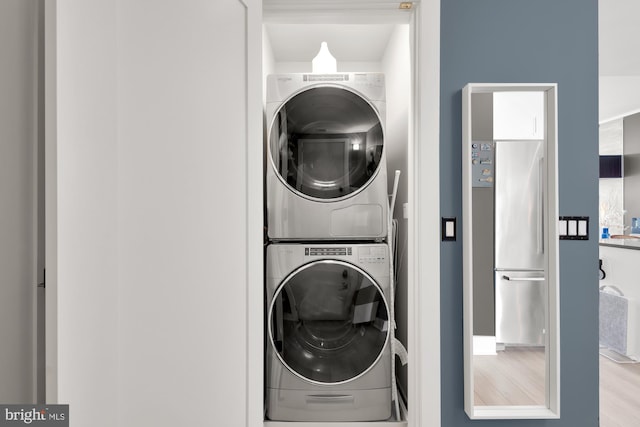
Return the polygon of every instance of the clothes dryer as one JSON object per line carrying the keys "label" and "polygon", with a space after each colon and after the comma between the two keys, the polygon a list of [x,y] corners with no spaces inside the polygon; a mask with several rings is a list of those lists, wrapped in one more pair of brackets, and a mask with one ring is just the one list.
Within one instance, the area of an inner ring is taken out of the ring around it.
{"label": "clothes dryer", "polygon": [[269,245],[267,249],[266,283],[268,339],[266,345],[266,397],[267,419],[286,421],[371,421],[388,419],[391,415],[391,360],[389,306],[390,268],[387,244],[306,244],[288,243]]}
{"label": "clothes dryer", "polygon": [[266,179],[268,235],[271,240],[383,240],[387,235],[388,201],[386,159],[384,146],[385,94],[384,75],[380,73],[339,73],[335,74],[296,74],[268,75],[266,115],[268,127],[268,160]]}

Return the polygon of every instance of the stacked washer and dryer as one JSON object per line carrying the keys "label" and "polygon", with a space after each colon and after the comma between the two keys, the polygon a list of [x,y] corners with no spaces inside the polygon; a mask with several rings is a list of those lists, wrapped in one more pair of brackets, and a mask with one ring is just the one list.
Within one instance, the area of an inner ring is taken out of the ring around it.
{"label": "stacked washer and dryer", "polygon": [[266,176],[267,221],[269,243],[266,253],[266,408],[267,419],[286,421],[364,421],[385,420],[391,416],[392,364],[391,337],[392,320],[391,269],[388,236],[389,209],[384,141],[385,96],[384,75],[379,73],[338,73],[325,75],[311,74],[270,75],[267,79],[268,162]]}

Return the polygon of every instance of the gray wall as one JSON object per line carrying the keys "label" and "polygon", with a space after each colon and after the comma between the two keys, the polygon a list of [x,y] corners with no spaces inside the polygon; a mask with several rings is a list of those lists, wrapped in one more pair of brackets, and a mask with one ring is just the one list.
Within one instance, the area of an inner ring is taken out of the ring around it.
{"label": "gray wall", "polygon": [[[624,118],[623,133],[624,131],[623,143],[624,165],[624,208],[627,212],[624,217],[624,226],[631,226],[631,217],[640,217],[640,117],[639,113]],[[627,234],[631,230],[626,230]]]}
{"label": "gray wall", "polygon": [[442,427],[470,425],[495,426],[539,426],[594,427],[598,425],[598,297],[597,290],[598,116],[597,0],[447,0],[441,2],[441,116],[440,122],[441,212],[443,216],[461,216],[461,88],[471,82],[558,82],[559,181],[560,215],[588,215],[590,219],[590,241],[560,241],[561,415],[560,420],[469,421],[463,407],[462,278],[462,240],[441,243],[441,333]]}
{"label": "gray wall", "polygon": [[[494,208],[493,187],[477,187],[472,189],[472,204],[474,212],[472,216],[473,242],[473,282],[474,286],[473,299],[473,335],[486,336],[494,336],[495,332],[494,265],[494,247],[493,243],[494,231]],[[493,141],[493,94],[477,93],[472,95],[472,137],[472,141]]]}
{"label": "gray wall", "polygon": [[472,241],[473,265],[473,335],[484,336],[495,336],[495,309],[494,286],[494,194],[493,187],[480,187],[472,189],[472,202],[473,210],[472,221],[473,237]]}

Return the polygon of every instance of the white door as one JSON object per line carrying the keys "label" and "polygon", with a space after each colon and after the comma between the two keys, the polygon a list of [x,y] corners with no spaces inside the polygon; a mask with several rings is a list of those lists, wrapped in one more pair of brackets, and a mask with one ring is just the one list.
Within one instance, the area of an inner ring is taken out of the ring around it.
{"label": "white door", "polygon": [[[90,1],[57,1],[57,222],[58,226],[57,265],[57,399],[71,406],[75,426],[246,426],[247,396],[262,395],[261,387],[247,386],[247,366],[258,381],[262,379],[262,360],[247,362],[248,346],[261,346],[261,327],[252,339],[247,338],[247,324],[262,312],[247,313],[247,299],[262,297],[262,224],[261,151],[247,151],[249,141],[262,141],[260,54],[260,2],[255,0],[102,0]],[[262,403],[254,411],[262,421]],[[248,282],[258,287],[249,295]]]}
{"label": "white door", "polygon": [[[250,285],[252,295],[262,294],[262,223],[261,152],[247,150],[250,141],[262,138],[260,87],[259,16],[257,2],[236,0],[152,0],[118,1],[118,210],[119,319],[120,427],[151,425],[160,427],[217,425],[230,427],[244,425],[247,403],[247,373],[247,300]],[[248,41],[257,34],[257,49]],[[206,417],[196,408],[206,408]],[[255,172],[256,181],[248,175]]]}
{"label": "white door", "polygon": [[0,403],[36,403],[36,377],[35,373],[36,341],[36,285],[38,281],[37,251],[38,247],[37,213],[37,65],[38,1],[4,0],[0,3],[0,26],[3,35],[0,39],[0,52],[3,64],[0,68],[0,161]]}

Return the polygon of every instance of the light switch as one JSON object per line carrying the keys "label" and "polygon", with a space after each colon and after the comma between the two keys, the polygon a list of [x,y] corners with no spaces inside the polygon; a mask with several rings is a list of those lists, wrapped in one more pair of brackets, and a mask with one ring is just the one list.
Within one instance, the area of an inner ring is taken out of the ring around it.
{"label": "light switch", "polygon": [[456,217],[451,218],[447,218],[443,217],[441,226],[442,240],[445,241],[456,241]]}
{"label": "light switch", "polygon": [[454,222],[450,221],[446,221],[445,237],[455,237],[455,226]]}
{"label": "light switch", "polygon": [[588,221],[586,220],[578,220],[578,235],[581,236],[587,236],[588,234],[588,230],[587,224],[588,226]]}
{"label": "light switch", "polygon": [[567,220],[563,219],[560,219],[559,221],[558,232],[559,236],[566,236],[568,232],[567,227]]}
{"label": "light switch", "polygon": [[558,224],[558,235],[561,240],[589,240],[589,216],[560,216]]}

